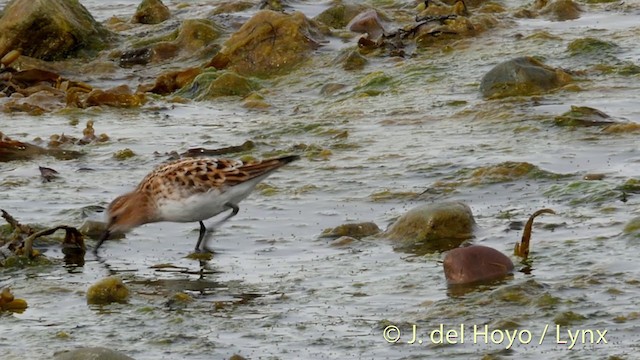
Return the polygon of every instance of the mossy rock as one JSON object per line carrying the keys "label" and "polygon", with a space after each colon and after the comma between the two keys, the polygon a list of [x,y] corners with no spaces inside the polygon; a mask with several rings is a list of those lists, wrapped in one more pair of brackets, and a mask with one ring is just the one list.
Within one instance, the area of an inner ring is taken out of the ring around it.
{"label": "mossy rock", "polygon": [[288,14],[266,10],[262,10],[256,14],[225,42],[223,48],[211,61],[208,65],[220,69],[228,69],[242,76],[251,76],[266,77],[285,74],[300,65],[309,58],[312,51],[319,46],[319,42],[315,39],[320,37],[318,29],[300,12]]}
{"label": "mossy rock", "polygon": [[623,232],[626,234],[635,234],[640,235],[640,217],[636,217],[632,219],[625,225]]}
{"label": "mossy rock", "polygon": [[550,199],[566,201],[571,205],[596,204],[602,204],[617,201],[621,195],[621,191],[617,190],[612,184],[605,182],[584,180],[580,180],[565,184],[555,184],[550,186],[543,194]]}
{"label": "mossy rock", "polygon": [[578,4],[571,0],[557,0],[546,3],[546,5],[540,9],[540,13],[549,19],[555,21],[564,21],[578,19],[580,16],[581,10]]}
{"label": "mossy rock", "polygon": [[210,15],[215,15],[232,13],[245,11],[250,9],[254,7],[255,3],[248,1],[229,1],[216,6],[216,8],[210,12]]}
{"label": "mossy rock", "polygon": [[336,29],[344,28],[352,19],[360,13],[368,9],[366,6],[358,4],[345,4],[341,2],[338,2],[317,15],[314,20]]}
{"label": "mossy rock", "polygon": [[412,209],[400,217],[384,235],[397,243],[396,250],[404,251],[421,254],[449,250],[457,247],[463,242],[471,238],[475,227],[475,221],[470,207],[462,202],[444,202],[433,204],[423,204]]}
{"label": "mossy rock", "polygon": [[201,101],[224,96],[246,96],[260,88],[259,83],[246,77],[237,74],[231,71],[218,71],[213,69],[209,69],[194,78],[192,82],[176,93],[176,95]]}
{"label": "mossy rock", "polygon": [[8,4],[0,21],[0,57],[14,49],[21,49],[22,54],[28,56],[45,60],[58,60],[77,55],[81,51],[87,51],[92,54],[105,48],[111,36],[110,32],[97,22],[88,11],[78,0],[16,0]]}
{"label": "mossy rock", "polygon": [[334,60],[334,64],[339,64],[345,70],[350,71],[357,70],[361,70],[367,65],[368,61],[365,57],[361,55],[358,49],[346,49],[341,51],[337,58]]}
{"label": "mossy rock", "polygon": [[139,5],[131,21],[135,23],[150,24],[157,24],[165,21],[171,17],[171,13],[167,6],[163,4],[161,0],[143,0]]}
{"label": "mossy rock", "polygon": [[435,185],[441,188],[449,188],[464,185],[475,186],[517,181],[523,179],[557,179],[569,176],[569,175],[558,174],[543,170],[537,166],[527,162],[519,162],[507,161],[501,163],[473,168],[462,169],[456,173],[457,179],[452,182],[441,182]]}
{"label": "mossy rock", "polygon": [[590,107],[580,106],[571,106],[571,110],[555,118],[555,124],[560,126],[581,127],[599,126],[615,124],[616,122],[607,114],[599,110]]}
{"label": "mossy rock", "polygon": [[572,81],[571,76],[563,70],[550,67],[531,57],[520,57],[500,63],[482,77],[480,86],[480,90],[484,98],[500,98],[514,96],[528,96],[545,93],[551,90],[566,85]]}
{"label": "mossy rock", "polygon": [[587,55],[594,55],[609,54],[619,49],[619,46],[612,42],[602,40],[588,37],[574,40],[568,45],[567,50],[572,56]]}
{"label": "mossy rock", "polygon": [[378,234],[380,231],[379,227],[373,222],[364,222],[360,223],[349,223],[341,225],[334,228],[325,229],[320,236],[325,237],[330,237],[334,238],[343,237],[350,237],[358,239]]}
{"label": "mossy rock", "polygon": [[219,45],[213,42],[219,38],[222,31],[215,23],[205,19],[186,19],[175,32],[164,35],[141,40],[134,43],[134,49],[124,51],[120,56],[119,63],[120,67],[129,67],[135,65],[144,65],[150,63],[159,63],[180,56],[186,58],[209,57],[214,53],[219,50]]}

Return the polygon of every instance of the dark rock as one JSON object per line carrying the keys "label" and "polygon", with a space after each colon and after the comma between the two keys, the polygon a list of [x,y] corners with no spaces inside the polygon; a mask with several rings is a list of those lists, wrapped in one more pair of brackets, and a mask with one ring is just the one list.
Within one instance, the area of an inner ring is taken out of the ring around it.
{"label": "dark rock", "polygon": [[162,22],[170,18],[171,14],[170,10],[163,4],[161,0],[143,0],[138,7],[131,21],[135,23],[150,24],[157,24]]}
{"label": "dark rock", "polygon": [[341,2],[333,5],[328,8],[315,17],[314,20],[322,23],[328,26],[338,29],[346,27],[351,20],[360,13],[368,9],[366,6],[358,4],[345,4]]}
{"label": "dark rock", "polygon": [[561,69],[557,69],[550,67],[531,57],[520,57],[500,63],[483,76],[480,86],[480,90],[485,98],[499,98],[511,96],[528,96],[543,93],[553,89],[558,88],[567,84],[572,80],[570,75]]}
{"label": "dark rock", "polygon": [[15,0],[5,8],[4,15],[0,20],[0,57],[14,49],[21,49],[22,55],[28,56],[45,60],[57,60],[76,55],[80,50],[95,51],[105,48],[110,35],[77,0]]}

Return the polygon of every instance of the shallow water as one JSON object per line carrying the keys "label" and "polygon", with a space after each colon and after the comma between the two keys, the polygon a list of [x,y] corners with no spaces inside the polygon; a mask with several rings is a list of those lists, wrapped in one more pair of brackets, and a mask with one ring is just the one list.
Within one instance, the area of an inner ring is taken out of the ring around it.
{"label": "shallow water", "polygon": [[[30,307],[22,314],[0,315],[0,350],[4,359],[46,359],[55,352],[80,346],[103,346],[121,351],[137,359],[217,359],[239,354],[248,358],[449,358],[464,359],[485,357],[599,359],[614,356],[631,360],[637,351],[640,271],[637,266],[638,238],[621,234],[625,223],[640,213],[635,193],[624,203],[617,194],[594,199],[598,191],[565,190],[588,173],[605,173],[597,189],[613,189],[638,175],[639,153],[636,134],[603,134],[599,129],[554,127],[552,119],[574,105],[594,107],[618,119],[638,122],[640,116],[638,75],[588,74],[579,84],[581,92],[560,91],[530,99],[484,101],[477,90],[482,75],[501,61],[524,55],[542,56],[548,65],[577,70],[590,68],[597,60],[571,57],[565,52],[568,42],[586,35],[610,40],[621,46],[615,58],[637,64],[640,8],[586,7],[581,20],[562,22],[518,19],[475,38],[460,42],[456,51],[424,50],[409,59],[373,58],[362,72],[349,72],[329,65],[336,52],[321,48],[316,55],[314,73],[304,68],[289,76],[271,81],[265,100],[273,106],[266,111],[246,110],[238,99],[182,104],[155,100],[138,110],[92,109],[34,117],[16,113],[0,115],[1,131],[19,141],[63,133],[79,137],[87,120],[94,120],[97,133],[108,133],[111,142],[83,147],[87,156],[70,162],[41,157],[37,161],[0,163],[0,207],[24,223],[81,225],[83,206],[106,205],[116,196],[132,189],[147,172],[167,158],[161,154],[196,147],[218,148],[253,140],[258,146],[251,154],[261,157],[302,143],[332,150],[327,160],[311,157],[285,167],[265,182],[278,190],[271,195],[258,191],[240,204],[240,214],[216,232],[214,247],[218,251],[208,266],[211,273],[199,280],[199,262],[186,259],[197,239],[197,224],[152,223],[132,231],[124,240],[106,242],[101,251],[112,271],[117,271],[134,292],[128,305],[87,306],[84,291],[109,271],[88,253],[84,268],[67,268],[58,263],[46,267],[0,271],[0,287],[10,286],[15,296],[26,299]],[[537,208],[552,207],[559,215],[539,217],[532,239],[532,273],[516,272],[513,278],[460,295],[446,286],[438,254],[419,256],[395,252],[385,239],[365,240],[337,249],[318,236],[323,229],[354,221],[373,221],[383,228],[414,205],[441,200],[463,200],[471,206],[479,227],[474,241],[510,253],[521,231],[509,230],[510,221],[522,221]],[[571,175],[560,179],[529,179],[479,186],[462,185],[453,192],[424,195],[412,200],[373,201],[371,195],[384,191],[421,193],[440,181],[453,181],[461,169],[493,165],[506,161],[527,161],[549,172]],[[352,96],[361,79],[378,70],[392,78],[378,97]],[[506,329],[532,335],[530,343],[499,341],[473,336],[473,326]],[[84,3],[98,20],[134,12],[137,2]],[[445,330],[465,328],[464,344],[435,345],[428,335],[442,324]],[[607,344],[579,343],[570,351],[566,331],[592,330],[606,333]],[[46,184],[39,181],[38,165],[58,169],[63,179]],[[344,92],[331,96],[320,96],[320,88],[331,81],[348,84]],[[181,307],[167,303],[175,292],[186,292],[196,300]],[[396,325],[403,334],[395,345],[384,340],[383,328]],[[202,14],[216,2],[199,2],[180,15]],[[113,153],[128,147],[138,155],[122,162],[113,158]],[[527,36],[543,30],[557,36],[558,40],[527,40]],[[308,1],[299,7],[313,16],[323,5]],[[582,316],[566,325],[558,316],[570,312]],[[169,263],[185,270],[161,271],[151,266]],[[423,343],[408,344],[414,324]],[[45,255],[62,260],[59,249],[51,247]],[[347,139],[334,135],[347,130]],[[546,338],[539,343],[546,325]]]}

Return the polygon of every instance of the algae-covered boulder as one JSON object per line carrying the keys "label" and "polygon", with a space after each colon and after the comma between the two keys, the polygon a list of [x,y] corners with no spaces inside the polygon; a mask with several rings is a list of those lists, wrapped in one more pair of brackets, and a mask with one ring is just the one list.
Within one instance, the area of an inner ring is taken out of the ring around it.
{"label": "algae-covered boulder", "polygon": [[223,96],[245,96],[259,89],[260,85],[255,81],[237,74],[231,71],[218,71],[209,69],[196,76],[190,84],[186,86],[176,93],[176,95],[196,100],[207,100]]}
{"label": "algae-covered boulder", "polygon": [[313,19],[335,29],[344,28],[356,15],[368,9],[365,5],[357,4],[346,4],[339,2],[335,3],[315,17]]}
{"label": "algae-covered boulder", "polygon": [[449,250],[457,247],[464,241],[472,238],[475,224],[472,212],[469,206],[462,202],[444,202],[433,204],[423,204],[412,209],[398,219],[386,232],[385,236],[399,243],[396,249],[420,254],[432,252]]}
{"label": "algae-covered boulder", "polygon": [[331,237],[335,238],[344,237],[350,237],[358,239],[378,234],[380,231],[379,227],[373,222],[364,222],[360,223],[349,223],[340,225],[334,228],[325,229],[320,236],[325,237]]}
{"label": "algae-covered boulder", "polygon": [[551,2],[543,1],[539,2],[540,7],[540,13],[551,20],[556,21],[562,21],[578,19],[580,15],[581,10],[578,4],[577,4],[572,0],[556,0]]}
{"label": "algae-covered boulder", "polygon": [[574,106],[572,105],[570,110],[555,118],[555,124],[561,126],[580,127],[603,126],[615,124],[617,122],[607,114],[597,109],[584,106]]}
{"label": "algae-covered boulder", "polygon": [[93,51],[103,49],[109,37],[109,32],[101,26],[78,0],[16,0],[8,4],[0,21],[0,57],[14,49],[21,49],[22,54],[28,56],[45,60],[57,60],[76,55],[81,50]]}
{"label": "algae-covered boulder", "polygon": [[263,77],[286,73],[308,59],[312,51],[320,45],[315,39],[320,37],[314,26],[302,13],[298,12],[287,14],[266,10],[262,10],[252,17],[235,33],[225,43],[222,50],[212,59],[209,65],[219,69],[229,69],[241,75]]}
{"label": "algae-covered boulder", "polygon": [[481,78],[480,90],[485,98],[499,98],[513,96],[527,96],[544,93],[548,91],[565,85],[571,82],[571,76],[563,70],[550,67],[531,57],[521,57],[506,61],[497,65]]}
{"label": "algae-covered boulder", "polygon": [[[180,56],[184,58],[208,58],[219,49],[219,45],[213,42],[220,36],[221,30],[215,23],[205,19],[188,19],[183,21],[178,30],[166,38],[169,38],[164,41],[157,39],[155,43],[125,51],[120,55],[119,64],[122,67],[128,67],[136,65],[145,65],[149,63],[159,63]],[[153,39],[144,42],[153,42]]]}
{"label": "algae-covered boulder", "polygon": [[135,23],[150,24],[157,24],[162,22],[168,19],[171,15],[170,10],[163,4],[161,0],[143,0],[138,7],[131,21]]}

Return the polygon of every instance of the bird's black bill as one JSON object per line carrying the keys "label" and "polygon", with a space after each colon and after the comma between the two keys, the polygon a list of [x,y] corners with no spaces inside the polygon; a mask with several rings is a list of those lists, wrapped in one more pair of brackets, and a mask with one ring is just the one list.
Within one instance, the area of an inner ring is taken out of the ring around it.
{"label": "bird's black bill", "polygon": [[98,251],[98,250],[103,243],[104,241],[108,239],[110,235],[110,231],[106,229],[99,241],[94,248],[93,252],[97,255]]}

